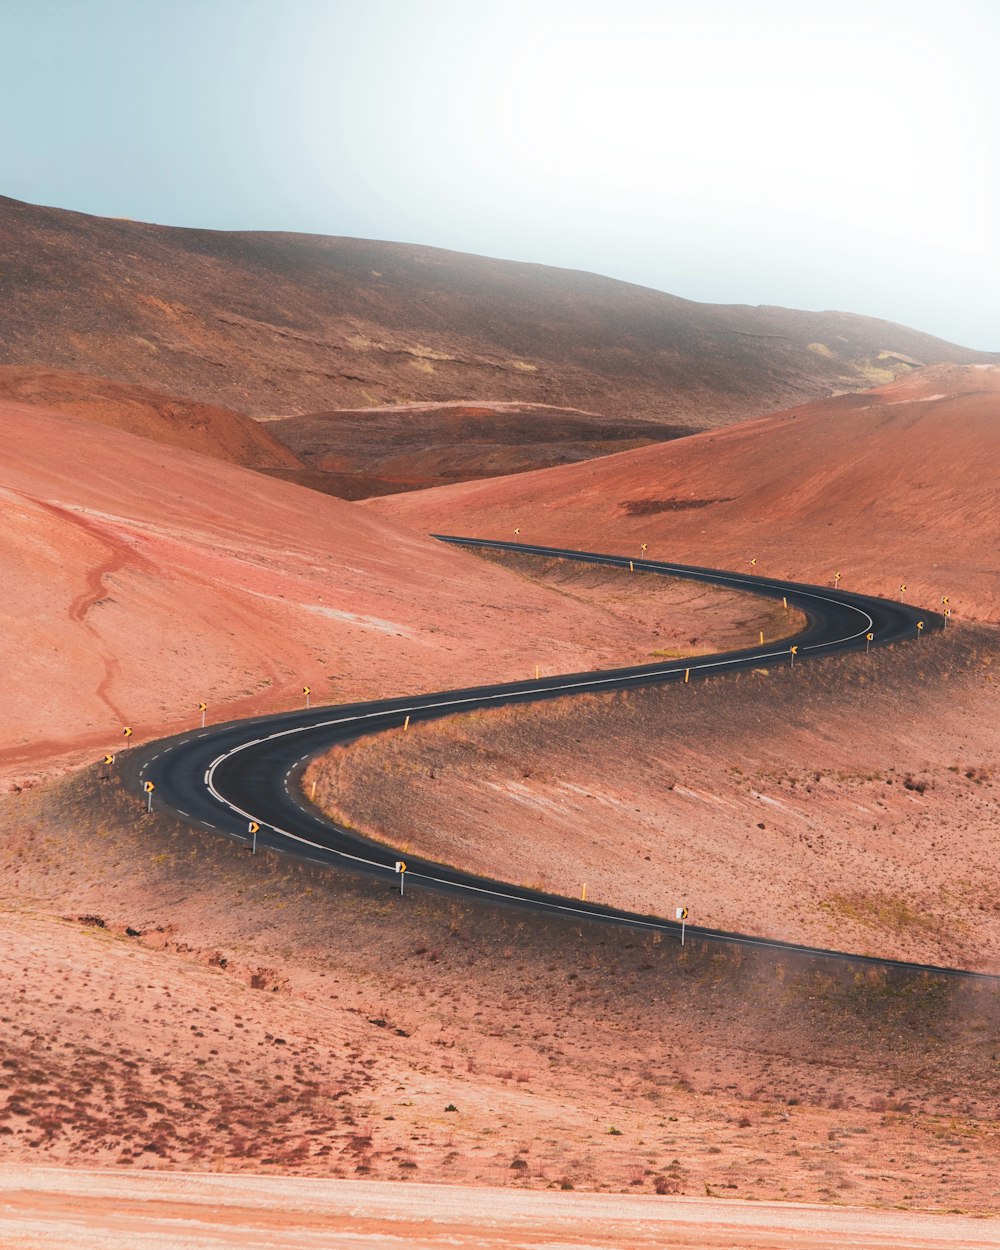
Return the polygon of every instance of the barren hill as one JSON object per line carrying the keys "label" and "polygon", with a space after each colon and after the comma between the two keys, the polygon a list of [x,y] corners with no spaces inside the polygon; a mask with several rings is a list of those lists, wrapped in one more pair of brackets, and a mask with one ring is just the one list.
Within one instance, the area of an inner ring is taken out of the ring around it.
{"label": "barren hill", "polygon": [[303,468],[297,456],[268,430],[242,413],[102,377],[40,367],[0,366],[0,399],[9,399],[87,418],[99,424],[137,434],[163,444],[198,452],[255,469],[281,469],[292,473]]}
{"label": "barren hill", "polygon": [[527,677],[536,662],[585,668],[645,655],[649,632],[602,609],[522,579],[350,505],[203,455],[36,407],[0,400],[0,585],[4,662],[0,669],[0,770],[22,780],[58,760],[93,757],[119,744],[126,723],[139,738],[194,723],[198,701],[208,701],[210,720],[291,706],[308,683],[315,703],[452,686],[475,679]]}
{"label": "barren hill", "polygon": [[822,583],[841,573],[843,586],[893,596],[904,583],[909,600],[938,607],[946,594],[957,618],[1000,619],[1000,367],[941,366],[872,391],[819,401],[743,424],[586,463],[370,501],[370,507],[421,530],[506,538],[519,526],[523,540],[639,555],[645,541],[650,557],[744,569],[755,558],[757,572]]}
{"label": "barren hill", "polygon": [[179,229],[100,218],[0,198],[0,362],[93,373],[257,415],[288,414],[425,401],[492,400],[543,404],[698,428],[731,421],[839,390],[885,381],[916,362],[994,359],[887,322],[837,312],[813,313],[766,307],[707,305],[591,274],[471,256],[425,247],[334,237]]}

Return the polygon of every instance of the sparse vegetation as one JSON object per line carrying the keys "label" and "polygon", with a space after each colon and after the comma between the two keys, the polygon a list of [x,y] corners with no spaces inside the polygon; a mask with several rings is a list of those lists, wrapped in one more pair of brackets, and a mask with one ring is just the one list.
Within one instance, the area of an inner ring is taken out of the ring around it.
{"label": "sparse vegetation", "polygon": [[[993,741],[955,765],[952,745],[967,738],[965,706],[988,708],[990,698],[978,675],[998,644],[990,631],[967,628],[925,640],[918,694],[910,692],[910,654],[902,649],[771,670],[763,697],[760,675],[509,708],[421,725],[407,735],[384,735],[332,753],[309,769],[321,802],[389,845],[402,824],[414,853],[470,866],[484,875],[578,896],[584,881],[590,898],[638,910],[671,915],[677,878],[702,901],[698,920],[721,927],[925,962],[987,966],[1000,952],[989,827],[1000,828],[993,793]],[[857,725],[907,716],[913,747],[903,757],[857,733]],[[748,864],[755,866],[755,895],[775,901],[747,911],[740,882]],[[822,744],[803,734],[803,725],[828,725]],[[545,841],[532,835],[538,821],[544,821]],[[731,746],[753,742],[753,753]]]}
{"label": "sparse vegetation", "polygon": [[[51,962],[19,1009],[20,1035],[6,1029],[0,1142],[38,1158],[335,1175],[445,1179],[679,1193],[753,1183],[756,1194],[819,1200],[844,1191],[811,1165],[834,1147],[842,1180],[868,1201],[915,1203],[937,1196],[935,1141],[953,1157],[954,1194],[996,1146],[988,1121],[996,1044],[997,996],[933,979],[886,975],[791,958],[778,967],[756,952],[669,942],[600,926],[532,918],[416,892],[402,911],[381,884],[324,873],[265,852],[252,859],[233,844],[154,818],[137,825],[129,797],[86,774],[46,796],[43,814],[25,794],[7,820],[7,888],[30,889],[36,913],[7,927],[4,976],[22,948],[37,974],[39,949],[51,950]],[[872,1135],[928,1160],[909,1170],[906,1190],[869,1181]],[[64,823],[77,830],[78,879],[68,888],[58,858],[39,853]],[[678,1019],[696,1019],[709,1062],[667,1042]],[[55,923],[68,951],[92,942],[83,964],[66,965],[51,932],[40,947],[33,926]],[[71,889],[73,921],[48,921],[38,911],[39,903]],[[733,1179],[733,1149],[752,1138],[757,1155],[749,1179]],[[50,1013],[58,1014],[60,1046],[45,1052],[33,1044]],[[776,1035],[793,1037],[806,1065],[763,1042]],[[80,966],[91,970],[86,1002],[71,997]],[[156,864],[148,852],[152,838],[169,850],[169,862]],[[960,1157],[947,1142],[971,1138],[978,1152]],[[490,1139],[515,1143],[498,1157],[481,1149]],[[687,1148],[683,1166],[667,1144],[679,1133]],[[289,905],[279,914],[269,910],[278,890]],[[436,960],[433,980],[422,975],[430,952]],[[95,1045],[94,1023],[114,1030]],[[626,1022],[633,1045],[619,1044]],[[564,1110],[579,1100],[586,1115]]]}

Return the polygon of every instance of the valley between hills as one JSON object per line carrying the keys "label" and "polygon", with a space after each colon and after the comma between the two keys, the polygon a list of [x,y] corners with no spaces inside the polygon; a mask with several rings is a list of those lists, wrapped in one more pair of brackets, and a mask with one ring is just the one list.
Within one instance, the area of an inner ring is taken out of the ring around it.
{"label": "valley between hills", "polygon": [[[349,1214],[315,1214],[295,1178],[403,1184],[430,1183],[470,1194],[445,1230],[474,1244],[519,1245],[510,1229],[476,1242],[476,1187],[614,1201],[644,1197],[657,1232],[609,1222],[605,1245],[822,1245],[807,1229],[757,1233],[670,1227],[669,1199],[729,1203],[795,1203],[872,1210],[871,1237],[897,1213],[904,1245],[965,1244],[995,1245],[1000,1161],[1000,989],[989,979],[971,982],[641,936],[609,925],[534,916],[307,865],[197,829],[125,788],[103,755],[196,726],[202,701],[210,724],[312,702],[333,704],[707,654],[791,631],[779,603],[659,578],[510,555],[487,558],[434,541],[433,532],[510,539],[747,571],[949,609],[945,632],[880,650],[677,686],[459,717],[349,744],[311,762],[307,777],[324,809],[387,845],[506,880],[665,915],[683,900],[699,923],[871,955],[999,973],[1000,360],[866,317],[702,305],[589,275],[360,240],[173,230],[0,201],[5,297],[0,309],[0,482],[4,663],[0,672],[0,901],[4,929],[0,1151],[5,1218],[58,1168],[93,1184],[74,1199],[126,1245],[147,1215],[123,1209],[107,1178],[141,1176],[182,1219],[197,1199],[183,1187],[224,1175],[287,1183],[266,1217],[233,1190],[232,1229],[271,1237],[281,1209],[288,1238],[319,1228],[350,1235]],[[409,1210],[371,1235],[433,1239]],[[536,1243],[577,1244],[556,1220]]]}

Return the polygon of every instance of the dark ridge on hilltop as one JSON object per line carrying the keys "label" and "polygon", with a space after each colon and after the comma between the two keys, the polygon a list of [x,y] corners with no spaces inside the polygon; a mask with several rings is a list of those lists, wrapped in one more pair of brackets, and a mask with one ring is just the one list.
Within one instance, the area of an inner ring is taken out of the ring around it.
{"label": "dark ridge on hilltop", "polygon": [[839,312],[812,313],[768,307],[708,305],[587,273],[465,255],[427,247],[337,237],[180,229],[39,207],[0,197],[0,363],[49,367],[100,375],[252,414],[290,414],[460,399],[535,403],[692,428],[727,423],[837,390],[856,389],[885,381],[918,363],[998,360],[891,323]]}

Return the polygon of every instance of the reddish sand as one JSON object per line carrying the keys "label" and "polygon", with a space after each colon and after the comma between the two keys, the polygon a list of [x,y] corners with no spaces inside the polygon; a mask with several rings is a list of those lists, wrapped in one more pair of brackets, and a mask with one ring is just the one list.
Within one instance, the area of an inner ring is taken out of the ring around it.
{"label": "reddish sand", "polygon": [[57,1244],[81,1250],[244,1250],[314,1250],[320,1237],[326,1250],[396,1250],[401,1244],[416,1250],[599,1250],[822,1250],[841,1250],[848,1245],[864,1250],[986,1250],[1000,1246],[998,1222],[959,1217],[787,1204],[630,1196],[503,1193],[488,1189],[410,1184],[145,1173],[141,1178],[123,1172],[0,1167],[0,1227],[7,1250],[44,1250]]}
{"label": "reddish sand", "polygon": [[402,900],[392,884],[295,865],[140,811],[138,800],[87,770],[70,781],[3,799],[4,855],[0,865],[0,977],[8,992],[0,1021],[0,1153],[7,1162],[403,1180],[529,1188],[800,1201],[974,1212],[997,1212],[997,987],[875,973],[852,967],[646,937],[613,927],[524,914],[411,889]]}
{"label": "reddish sand", "polygon": [[118,748],[124,724],[140,738],[192,723],[198,700],[209,701],[212,719],[289,705],[309,683],[314,701],[456,685],[476,677],[525,677],[537,661],[551,670],[595,668],[635,650],[635,630],[615,617],[515,579],[505,571],[328,497],[111,429],[96,436],[91,422],[2,401],[0,408],[5,537],[0,557],[9,655],[16,657],[0,677],[5,712],[0,739],[0,763],[18,779],[62,756]]}
{"label": "reddish sand", "polygon": [[[789,672],[774,667],[729,683],[578,708],[549,709],[420,731],[419,741],[377,740],[330,759],[327,802],[386,840],[399,828],[405,777],[406,830],[414,851],[570,894],[587,885],[590,898],[664,915],[683,897],[706,924],[803,942],[931,962],[1000,969],[996,860],[1000,731],[994,678],[1000,656],[994,630],[961,632],[963,619],[1000,620],[1000,369],[933,369],[869,394],[843,397],[721,431],[577,466],[373,501],[365,509],[445,532],[509,537],[516,524],[523,539],[632,553],[646,540],[653,556],[745,569],[821,582],[842,571],[842,585],[892,595],[904,581],[907,599],[939,608],[946,594],[954,613],[950,634],[870,659],[855,657]],[[372,767],[391,779],[373,790]]]}
{"label": "reddish sand", "polygon": [[[62,1236],[71,1213],[75,1246],[102,1236],[189,1235],[199,1182],[152,1181],[136,1205],[116,1203],[99,1177],[75,1194],[82,1165],[270,1174],[260,1186],[286,1207],[295,1237],[301,1220],[294,1184],[283,1189],[279,1175],[428,1181],[539,1189],[611,1190],[631,1194],[730,1197],[995,1212],[997,993],[986,987],[891,977],[713,947],[653,940],[611,928],[528,917],[410,889],[402,901],[391,885],[293,865],[175,825],[87,769],[69,780],[8,795],[2,804],[0,976],[14,1008],[0,1013],[0,1155],[10,1163],[47,1162],[68,1167],[64,1196],[37,1197],[38,1181],[18,1180],[9,1213],[18,1237]],[[606,636],[627,623],[648,641],[653,616],[668,648],[680,623],[659,582],[636,576],[616,590],[591,577],[557,581],[560,609],[581,618],[599,609]],[[372,1220],[322,1229],[322,1243],[398,1234],[412,1244],[439,1231],[425,1192],[409,1207],[373,1188],[370,1202],[400,1213],[396,1230]],[[443,1234],[472,1245],[515,1244],[518,1233],[483,1212],[510,1207],[481,1193],[432,1203],[453,1213]],[[719,1246],[830,1246],[779,1211],[752,1233],[723,1214],[710,1229]],[[676,1227],[590,1224],[606,1243],[707,1245],[700,1203]],[[270,1235],[236,1181],[217,1217],[246,1245]],[[522,787],[549,786],[544,743],[534,736],[515,776]],[[573,1244],[557,1206],[539,1212],[531,1244]],[[625,798],[632,765],[614,743],[603,784],[609,796]],[[519,578],[499,588],[513,603],[541,603],[543,590]],[[553,829],[541,808],[524,833],[542,854]],[[579,749],[593,762],[600,719],[587,707]],[[906,1224],[894,1213],[893,1236],[934,1239],[936,1224]],[[649,749],[649,718],[632,716],[636,756]],[[713,619],[710,602],[684,601],[699,629]],[[875,1246],[885,1217],[856,1216]],[[415,539],[409,563],[419,571],[436,568]],[[394,532],[370,528],[360,514],[357,545]],[[496,753],[495,779],[506,785],[510,758]],[[646,583],[658,591],[644,613],[639,594]],[[224,551],[233,547],[232,529],[217,523]],[[374,785],[395,793],[392,774],[381,772]],[[965,1235],[965,1224],[947,1223],[942,1236]],[[349,507],[313,505],[330,519]],[[504,573],[485,564],[467,578]],[[295,546],[264,548],[275,561]],[[486,661],[469,646],[469,667]]]}
{"label": "reddish sand", "polygon": [[[241,413],[106,378],[39,367],[0,366],[0,400],[12,400],[84,418],[173,447],[197,452],[255,469],[302,470],[301,461],[268,430]],[[101,435],[95,435],[93,447],[99,455]]]}
{"label": "reddish sand", "polygon": [[737,426],[581,464],[369,501],[364,506],[421,530],[507,538],[520,526],[522,540],[636,554],[645,541],[651,557],[740,569],[757,559],[756,572],[810,582],[829,582],[840,570],[844,587],[896,597],[903,583],[907,600],[939,609],[946,594],[956,617],[1000,622],[1000,367],[941,366],[870,392],[821,401]]}
{"label": "reddish sand", "polygon": [[192,724],[199,700],[208,701],[212,720],[289,706],[309,683],[315,703],[529,676],[537,663],[547,671],[580,670],[649,656],[649,631],[600,607],[549,590],[347,504],[216,461],[107,428],[96,437],[92,422],[0,401],[0,482],[5,536],[0,558],[8,662],[0,673],[0,766],[18,783],[59,757],[89,758],[120,745],[123,725],[134,726],[136,740]]}
{"label": "reddish sand", "polygon": [[[81,1164],[706,1196],[996,1213],[998,1000],[995,989],[865,972],[696,944],[681,949],[615,929],[534,918],[293,866],[153,816],[92,770],[4,795],[0,970],[7,997],[0,1016],[0,1154],[67,1167],[68,1197],[37,1199],[38,1180],[14,1178],[13,1236],[87,1244],[110,1222],[98,1178],[86,1197],[73,1197]],[[122,723],[134,723],[138,737],[193,723],[200,697],[213,717],[276,707],[298,699],[304,681],[317,701],[584,667],[649,655],[651,618],[596,585],[548,587],[437,544],[374,513],[90,422],[0,403],[4,633],[11,659],[0,678],[4,712],[0,760],[14,783],[118,745]],[[911,916],[918,886],[974,893],[984,935],[996,934],[989,848],[995,838],[994,740],[980,723],[990,714],[987,668],[927,639],[919,721],[910,732],[910,674],[871,665],[883,689],[873,721],[857,684],[836,698],[818,669],[687,694],[719,715],[690,720],[681,774],[655,814],[676,819],[717,789],[734,805],[729,844],[753,808],[768,840],[745,859],[790,890],[822,879],[815,862],[851,846],[860,889],[832,900],[878,946],[893,927],[909,941],[925,940]],[[883,459],[842,465],[844,441],[812,412],[766,420],[708,445],[730,478],[716,477],[681,444],[461,490],[463,499],[500,499],[481,533],[524,525],[505,493],[530,480],[552,490],[553,507],[535,506],[554,536],[583,545],[634,550],[652,523],[665,554],[725,563],[735,557],[725,523],[759,539],[775,530],[773,559],[803,577],[850,541],[861,555],[842,567],[860,582],[881,525],[889,556],[916,534],[962,613],[990,617],[993,400],[966,393],[948,407],[902,390],[864,401],[885,404],[874,445]],[[580,733],[560,709],[516,758],[516,742],[469,737],[476,750],[495,750],[493,782],[532,816],[509,828],[561,863],[573,851],[551,818],[552,789],[577,737],[590,775],[576,774],[613,815],[599,831],[621,830],[621,864],[647,834],[640,808],[657,780],[647,755],[676,770],[678,723],[622,701],[602,766],[596,700]],[[775,757],[751,744],[764,713],[735,692],[766,689],[778,715],[802,705],[794,767],[779,775]],[[796,455],[825,485],[814,500],[786,498],[767,430],[801,430]],[[706,908],[754,890],[722,837],[705,878]],[[897,869],[898,892],[872,874],[880,848],[868,837],[851,844],[847,823],[858,804],[899,833],[881,862]],[[157,1233],[213,1243],[192,1219],[192,1189],[164,1189]],[[976,1244],[966,1222],[908,1224],[897,1214],[881,1244],[933,1245],[936,1232]],[[719,1231],[719,1245],[831,1245],[765,1229]],[[690,507],[713,487],[734,496],[731,476],[744,465],[751,474],[751,505]],[[574,523],[573,486],[582,470],[612,472],[611,502],[584,495]],[[268,1244],[246,1198],[234,1196],[231,1232]],[[963,513],[935,536],[933,498],[946,485]],[[488,1245],[478,1205],[445,1234]],[[131,1246],[144,1217],[121,1206],[108,1232]],[[344,1242],[393,1232],[364,1206]],[[535,1244],[572,1244],[571,1231],[542,1215]],[[848,728],[867,774],[840,778]],[[696,635],[666,619],[655,649],[671,649]],[[863,891],[875,883],[881,928],[863,927]],[[838,435],[864,426],[866,413],[843,400]],[[917,469],[892,458],[901,427],[917,455]],[[907,515],[890,526],[884,496],[897,490]],[[956,701],[935,743],[936,699]],[[961,847],[966,875],[934,858]],[[616,499],[667,509],[627,517]],[[635,888],[635,874],[609,871],[614,889]],[[439,1229],[401,1226],[408,1244]],[[935,845],[934,821],[948,822],[948,846]],[[461,777],[446,779],[456,803],[466,802]],[[681,1230],[696,1245],[711,1245],[702,1228]],[[399,794],[387,772],[375,779],[387,795]],[[833,1245],[855,1236],[838,1222]]]}

